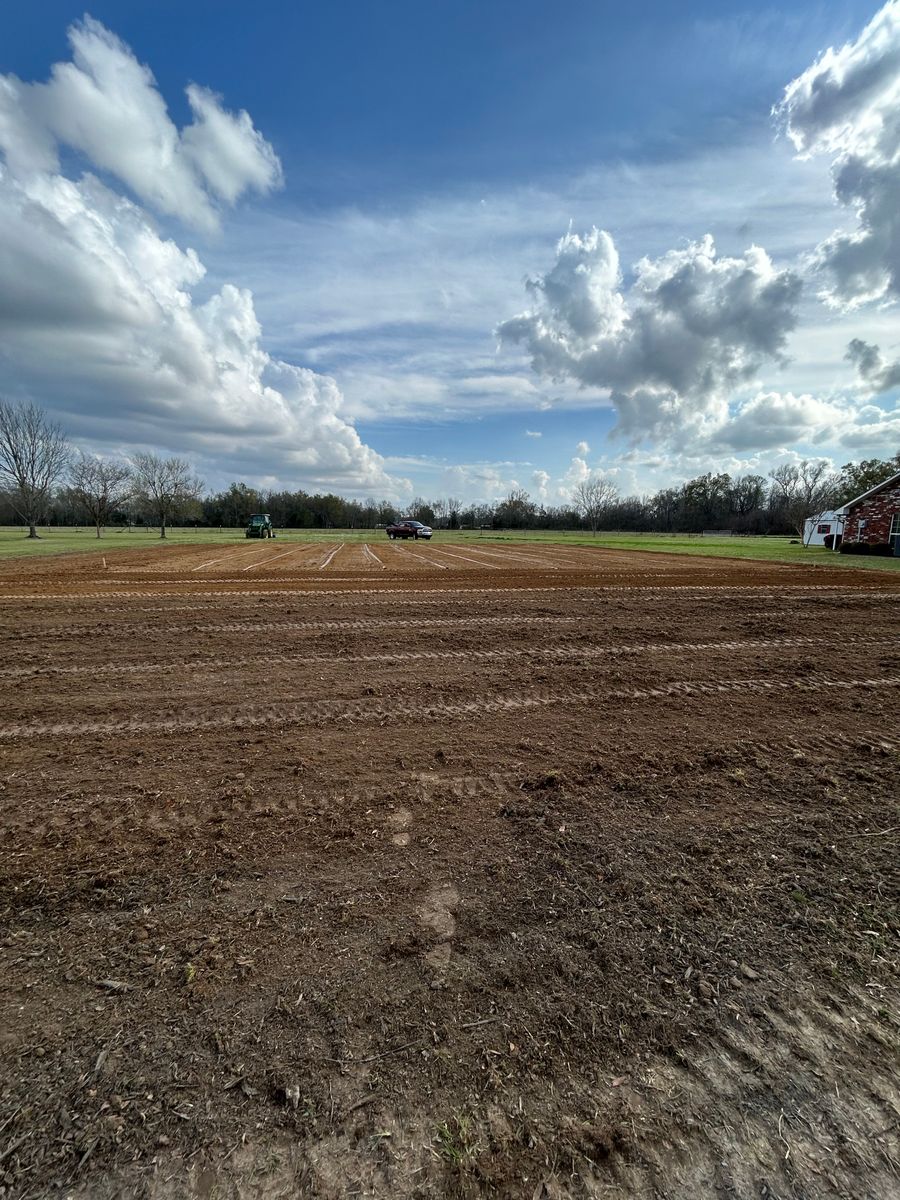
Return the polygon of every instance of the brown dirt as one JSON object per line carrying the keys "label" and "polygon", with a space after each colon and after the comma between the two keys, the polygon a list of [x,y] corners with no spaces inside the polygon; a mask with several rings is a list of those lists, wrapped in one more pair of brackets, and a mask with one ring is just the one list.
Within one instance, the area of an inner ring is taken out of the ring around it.
{"label": "brown dirt", "polygon": [[165,547],[144,551],[32,561],[0,567],[0,811],[0,1194],[9,1197],[534,1197],[895,1197],[900,1182],[897,1067],[898,725],[900,579],[888,575],[544,546],[326,545],[293,548],[276,541],[263,547]]}

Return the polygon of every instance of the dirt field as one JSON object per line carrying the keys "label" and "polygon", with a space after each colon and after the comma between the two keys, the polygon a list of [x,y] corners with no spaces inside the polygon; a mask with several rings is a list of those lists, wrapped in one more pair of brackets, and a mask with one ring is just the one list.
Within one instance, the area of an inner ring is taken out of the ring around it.
{"label": "dirt field", "polygon": [[897,929],[900,762],[900,578],[893,575],[572,548],[395,544],[179,546],[0,565],[0,808],[0,1037],[0,1195],[7,1197],[255,1197],[648,1197],[895,1198],[900,1188]]}

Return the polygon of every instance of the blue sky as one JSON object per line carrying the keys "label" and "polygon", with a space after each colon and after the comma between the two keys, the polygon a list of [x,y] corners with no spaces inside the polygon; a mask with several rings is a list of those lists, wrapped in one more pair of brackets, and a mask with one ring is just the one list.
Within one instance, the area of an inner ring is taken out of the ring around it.
{"label": "blue sky", "polygon": [[[853,232],[859,213],[834,198],[831,175],[853,153],[870,170],[896,169],[890,150],[863,141],[896,92],[900,6],[846,3],[761,6],[718,3],[336,3],[326,5],[136,2],[81,5],[45,0],[38,6],[5,7],[0,19],[0,74],[8,83],[0,124],[9,228],[35,229],[35,212],[62,241],[0,246],[0,283],[23,297],[0,312],[0,389],[47,404],[86,448],[113,454],[137,445],[190,453],[214,486],[234,478],[371,495],[449,494],[488,500],[517,485],[554,504],[590,471],[610,472],[624,490],[646,490],[703,470],[761,471],[796,457],[851,458],[893,452],[900,441],[893,362],[900,359],[892,267],[897,247],[876,228],[865,248],[881,247],[883,287],[845,269],[848,248],[828,242],[836,230]],[[810,98],[816,84],[866,70],[881,81],[861,115],[837,87],[857,140],[842,142]],[[813,66],[829,45],[844,55],[833,78]],[[853,338],[871,348],[865,372],[845,357]],[[707,318],[740,296],[740,306],[714,330]],[[688,276],[693,290],[677,311],[669,299]],[[795,79],[800,83],[776,122],[770,114]],[[58,313],[61,288],[84,300]],[[56,63],[70,64],[42,90]]]}

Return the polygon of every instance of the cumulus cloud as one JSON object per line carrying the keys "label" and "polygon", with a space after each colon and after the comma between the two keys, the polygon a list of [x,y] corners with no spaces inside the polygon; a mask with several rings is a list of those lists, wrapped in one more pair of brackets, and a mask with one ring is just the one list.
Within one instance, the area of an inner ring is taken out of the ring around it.
{"label": "cumulus cloud", "polygon": [[536,499],[541,503],[546,503],[550,495],[551,476],[546,470],[538,469],[531,474],[531,481]]}
{"label": "cumulus cloud", "polygon": [[569,498],[578,485],[587,481],[591,475],[591,471],[586,460],[582,457],[576,455],[571,460],[567,469],[561,477],[558,490],[560,496]]}
{"label": "cumulus cloud", "polygon": [[536,372],[557,379],[572,379],[586,387],[607,388],[618,415],[618,431],[631,441],[704,436],[727,419],[727,396],[732,389],[753,379],[764,362],[783,360],[787,336],[796,324],[801,284],[794,272],[776,269],[765,251],[753,245],[741,257],[720,257],[710,236],[654,259],[644,258],[634,267],[634,281],[626,296],[618,255],[611,235],[594,229],[584,237],[569,231],[557,245],[556,261],[547,273],[527,282],[535,307],[501,324],[498,331],[502,343],[523,345]]}
{"label": "cumulus cloud", "polygon": [[775,113],[798,152],[806,156],[821,154],[833,156],[834,193],[838,202],[855,213],[858,225],[850,232],[836,232],[818,247],[818,260],[830,273],[831,283],[825,294],[830,303],[851,307],[871,300],[900,298],[900,0],[889,0],[853,42],[825,51],[813,65],[789,84]]}
{"label": "cumulus cloud", "polygon": [[577,444],[576,451],[578,455],[584,457],[590,452],[590,445],[585,441],[581,441]]}
{"label": "cumulus cloud", "polygon": [[230,113],[211,91],[192,85],[186,90],[194,121],[180,132],[172,121],[149,68],[139,62],[127,46],[101,24],[87,16],[68,30],[73,60],[55,64],[46,83],[25,84],[13,76],[0,77],[0,145],[10,170],[20,177],[59,170],[58,148],[62,144],[82,153],[96,167],[117,176],[144,203],[202,228],[215,228],[219,203],[232,204],[248,189],[266,193],[280,182],[281,168],[275,151],[255,128],[247,112]]}
{"label": "cumulus cloud", "polygon": [[858,378],[865,389],[872,394],[878,394],[900,385],[900,360],[889,362],[885,360],[878,346],[870,344],[859,338],[854,338],[848,345],[846,357],[856,368]]}
{"label": "cumulus cloud", "polygon": [[0,384],[55,408],[78,439],[190,451],[253,475],[355,491],[397,493],[406,483],[388,476],[383,462],[342,414],[342,396],[333,380],[273,358],[264,350],[251,292],[228,283],[199,303],[194,294],[203,284],[205,269],[197,254],[161,234],[145,210],[89,172],[74,180],[61,173],[54,138],[76,146],[158,206],[190,217],[212,213],[211,195],[231,203],[247,186],[266,187],[276,164],[246,114],[231,117],[207,91],[190,89],[196,122],[179,138],[148,73],[120,42],[95,22],[87,21],[72,32],[75,61],[55,68],[50,84],[30,87],[10,78],[0,80]]}
{"label": "cumulus cloud", "polygon": [[800,443],[807,445],[880,448],[900,436],[900,410],[888,411],[876,405],[856,405],[846,399],[822,399],[809,394],[782,393],[770,391],[758,393],[740,403],[701,449],[721,448],[738,454],[782,450]]}

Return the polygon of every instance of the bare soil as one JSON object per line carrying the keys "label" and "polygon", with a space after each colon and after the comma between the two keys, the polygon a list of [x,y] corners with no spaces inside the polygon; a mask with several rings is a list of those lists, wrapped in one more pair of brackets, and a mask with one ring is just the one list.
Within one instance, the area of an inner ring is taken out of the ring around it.
{"label": "bare soil", "polygon": [[169,547],[0,565],[0,1195],[9,1198],[350,1197],[817,1197],[894,1198],[900,1188],[897,975],[900,813],[900,581],[894,575],[574,548],[399,544],[290,546],[274,541],[261,546]]}

